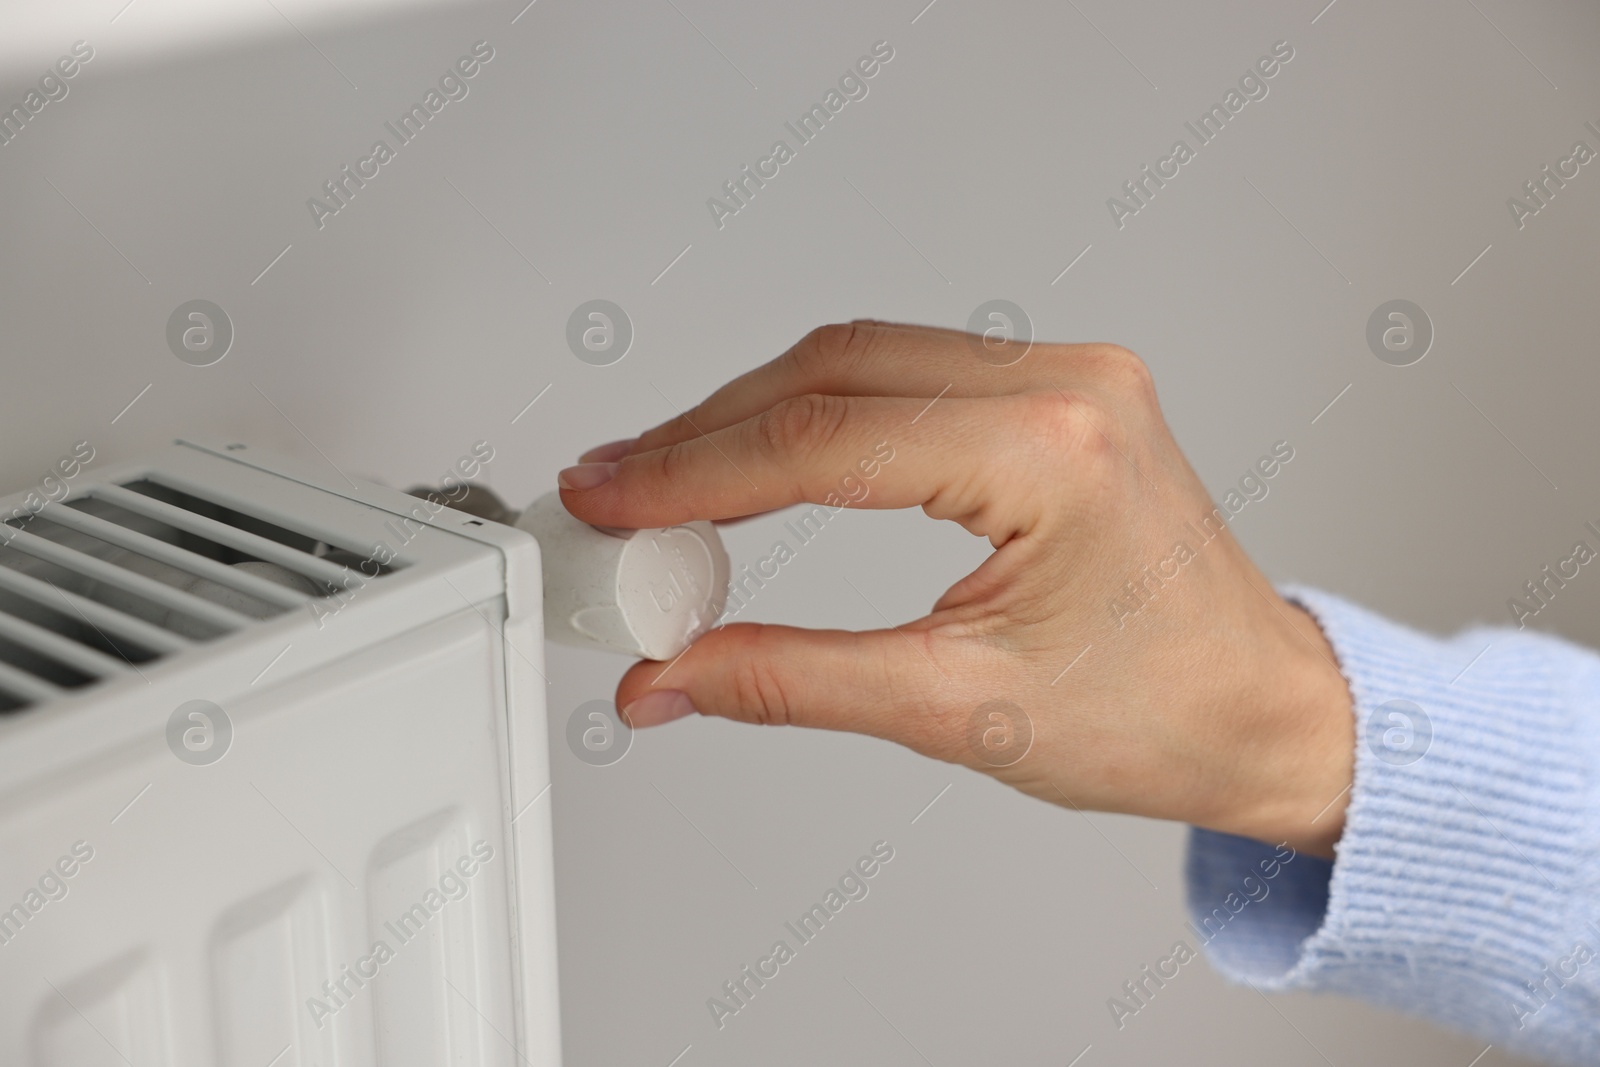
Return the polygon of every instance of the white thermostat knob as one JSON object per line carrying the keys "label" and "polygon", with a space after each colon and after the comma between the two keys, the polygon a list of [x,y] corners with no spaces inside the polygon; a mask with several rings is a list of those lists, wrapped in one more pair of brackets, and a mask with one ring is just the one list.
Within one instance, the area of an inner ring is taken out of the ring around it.
{"label": "white thermostat knob", "polygon": [[544,618],[547,638],[564,643],[604,648],[654,660],[672,659],[715,624],[724,609],[730,572],[729,557],[713,524],[701,521],[660,529],[605,531],[579,521],[568,512],[555,491],[540,498],[522,512],[515,524],[540,542],[544,575]]}

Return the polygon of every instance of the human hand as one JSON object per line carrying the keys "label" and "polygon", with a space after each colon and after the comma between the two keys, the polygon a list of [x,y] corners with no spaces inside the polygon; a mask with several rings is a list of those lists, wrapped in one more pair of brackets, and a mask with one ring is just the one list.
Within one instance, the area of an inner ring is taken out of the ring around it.
{"label": "human hand", "polygon": [[660,663],[640,662],[619,683],[616,703],[637,728],[697,712],[748,722],[850,730],[898,742],[925,755],[982,770],[1037,798],[1068,806],[1177,820],[1331,857],[1354,767],[1351,696],[1319,627],[1303,610],[1281,598],[1243,552],[1164,423],[1148,371],[1132,352],[1107,344],[1033,345],[1024,359],[1000,368],[977,358],[970,334],[929,328],[858,322],[816,329],[781,357],[730,382],[696,407],[630,441],[600,447],[561,474],[562,499],[574,516],[600,526],[641,528],[742,517],[802,502],[839,504],[838,485],[865,458],[892,449],[860,507],[921,509],[988,539],[996,551],[940,597],[927,617],[867,633],[730,622],[704,635],[664,674]]}

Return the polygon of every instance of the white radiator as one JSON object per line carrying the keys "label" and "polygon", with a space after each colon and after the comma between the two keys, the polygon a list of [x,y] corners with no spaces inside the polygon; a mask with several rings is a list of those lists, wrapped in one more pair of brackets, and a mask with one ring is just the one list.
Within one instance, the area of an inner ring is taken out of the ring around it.
{"label": "white radiator", "polygon": [[311,466],[256,456],[250,449],[179,444],[142,463],[74,470],[66,500],[37,490],[0,499],[0,517],[38,512],[0,527],[0,1064],[40,1067],[305,1067],[559,1064],[559,1043],[539,545],[529,534]]}

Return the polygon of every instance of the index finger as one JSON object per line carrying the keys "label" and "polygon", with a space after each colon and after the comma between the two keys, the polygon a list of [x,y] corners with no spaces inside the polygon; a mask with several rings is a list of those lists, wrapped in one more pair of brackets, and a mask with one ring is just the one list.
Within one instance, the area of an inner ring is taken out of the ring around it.
{"label": "index finger", "polygon": [[864,320],[816,328],[780,356],[726,383],[697,405],[643,433],[631,451],[648,451],[730,426],[764,411],[785,399],[811,393],[857,396],[933,397],[938,396],[996,396],[1018,392],[1038,382],[1038,374],[1017,364],[994,366],[980,358],[981,340],[962,331]]}
{"label": "index finger", "polygon": [[[923,506],[931,515],[958,519],[975,532],[990,534],[997,528],[1027,523],[1039,495],[1032,472],[1049,473],[1048,442],[1030,437],[1024,427],[1037,424],[1038,410],[1063,408],[1060,396],[1034,394],[1003,400],[947,398],[930,407],[922,398],[805,395],[784,401],[751,419],[660,448],[634,453],[617,462],[583,464],[560,472],[562,501],[577,518],[595,525],[640,528],[664,527],[698,519],[725,519],[807,502],[833,507],[897,508]],[[1016,477],[995,478],[994,454],[1002,450],[1024,459]],[[982,531],[969,523],[983,515]]]}

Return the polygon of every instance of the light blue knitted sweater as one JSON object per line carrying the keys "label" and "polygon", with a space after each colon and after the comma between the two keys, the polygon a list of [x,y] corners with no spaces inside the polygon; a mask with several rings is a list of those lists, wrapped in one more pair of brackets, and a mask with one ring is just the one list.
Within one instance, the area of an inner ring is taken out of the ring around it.
{"label": "light blue knitted sweater", "polygon": [[1335,863],[1301,855],[1277,865],[1283,854],[1267,844],[1198,829],[1192,832],[1187,867],[1189,909],[1212,963],[1227,976],[1265,990],[1331,990],[1436,1021],[1506,1049],[1563,1064],[1600,1065],[1600,655],[1552,637],[1516,630],[1479,629],[1445,641],[1412,631],[1324,593],[1292,587],[1284,594],[1318,618],[1353,692],[1357,733],[1356,766],[1345,826]]}

